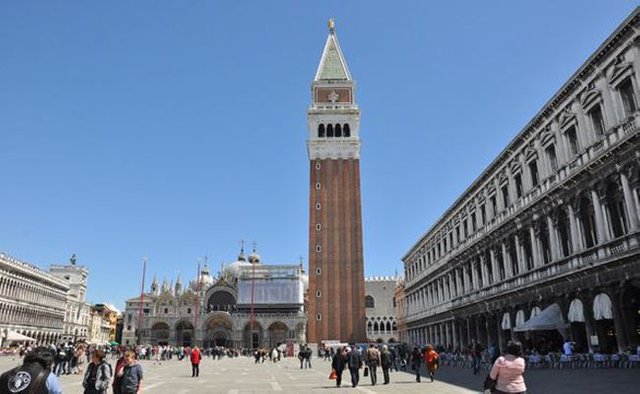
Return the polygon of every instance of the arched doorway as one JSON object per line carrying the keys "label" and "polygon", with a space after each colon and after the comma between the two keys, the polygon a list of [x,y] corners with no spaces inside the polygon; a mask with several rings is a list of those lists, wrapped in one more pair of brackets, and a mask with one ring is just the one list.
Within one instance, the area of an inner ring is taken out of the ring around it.
{"label": "arched doorway", "polygon": [[278,321],[271,324],[268,329],[269,333],[269,347],[271,348],[279,345],[285,343],[287,338],[289,329],[287,325],[283,323]]}
{"label": "arched doorway", "polygon": [[257,348],[262,346],[263,340],[263,330],[261,325],[257,322],[248,322],[245,326],[243,334],[243,344],[245,348]]}
{"label": "arched doorway", "polygon": [[151,332],[151,343],[159,345],[168,345],[170,336],[170,328],[168,324],[164,322],[158,322],[152,325]]}
{"label": "arched doorway", "polygon": [[176,346],[193,346],[195,333],[193,323],[183,320],[176,325]]}
{"label": "arched doorway", "polygon": [[576,343],[575,348],[575,352],[584,352],[588,351],[588,346],[586,334],[586,331],[583,302],[577,298],[571,301],[568,312],[567,319],[570,324],[570,339]]}
{"label": "arched doorway", "polygon": [[232,339],[233,333],[232,322],[226,314],[216,314],[208,319],[204,327],[205,331],[203,346],[206,348],[215,346],[232,347],[233,345]]}

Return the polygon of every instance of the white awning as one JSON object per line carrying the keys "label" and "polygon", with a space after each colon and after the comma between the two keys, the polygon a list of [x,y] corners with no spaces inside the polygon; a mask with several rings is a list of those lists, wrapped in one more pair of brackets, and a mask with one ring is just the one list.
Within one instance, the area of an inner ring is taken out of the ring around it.
{"label": "white awning", "polygon": [[568,317],[568,322],[585,322],[584,314],[583,305],[580,299],[574,299],[571,303],[569,308]]}
{"label": "white awning", "polygon": [[531,314],[530,318],[532,318],[538,315],[541,311],[542,310],[538,307],[536,306],[532,308]]}
{"label": "white awning", "polygon": [[507,330],[511,329],[511,323],[510,316],[508,312],[505,312],[503,315],[501,326],[503,330]]}
{"label": "white awning", "polygon": [[516,314],[516,323],[515,321],[516,326],[522,325],[525,321],[525,315],[523,310],[518,310]]}
{"label": "white awning", "polygon": [[5,339],[8,341],[35,341],[36,339],[30,337],[22,334],[15,331],[9,331]]}
{"label": "white awning", "polygon": [[604,293],[599,293],[594,299],[593,311],[595,320],[602,320],[613,319],[612,312],[612,304],[610,299],[608,295]]}
{"label": "white awning", "polygon": [[564,321],[559,305],[554,303],[540,312],[539,314],[520,325],[516,326],[513,330],[518,332],[527,331],[550,330],[562,330],[568,327],[570,325]]}

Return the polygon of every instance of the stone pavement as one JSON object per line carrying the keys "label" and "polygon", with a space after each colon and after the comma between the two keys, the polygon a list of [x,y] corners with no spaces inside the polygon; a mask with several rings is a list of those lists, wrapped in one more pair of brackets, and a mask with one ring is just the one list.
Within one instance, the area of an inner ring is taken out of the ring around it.
{"label": "stone pavement", "polygon": [[[144,393],[163,394],[213,393],[237,394],[256,393],[338,393],[352,390],[348,370],[343,374],[343,388],[335,388],[335,382],[328,380],[330,363],[316,359],[312,360],[314,369],[299,369],[299,360],[290,358],[277,363],[254,364],[253,359],[241,357],[216,361],[207,358],[202,361],[200,378],[192,378],[190,362],[175,360],[156,365],[149,361],[141,361],[145,374],[143,389]],[[534,370],[526,372],[526,380],[530,394],[541,393],[594,393],[598,392],[637,393],[640,380],[640,369],[599,369],[595,370]],[[473,375],[471,370],[454,367],[444,367],[439,370],[434,383],[423,377],[421,384],[415,383],[415,376],[402,372],[391,372],[391,385],[381,385],[382,375],[378,373],[378,385],[371,387],[369,378],[362,378],[356,391],[366,393],[480,393],[485,374]],[[77,375],[66,375],[59,378],[65,393],[82,393],[81,377]],[[13,360],[9,357],[1,357],[0,362],[0,371],[5,371],[18,364],[19,360]]]}

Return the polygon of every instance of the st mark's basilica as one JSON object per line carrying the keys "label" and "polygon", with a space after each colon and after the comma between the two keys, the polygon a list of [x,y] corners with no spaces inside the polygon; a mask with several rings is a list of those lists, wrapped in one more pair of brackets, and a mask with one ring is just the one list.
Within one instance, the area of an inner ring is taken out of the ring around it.
{"label": "st mark's basilica", "polygon": [[270,265],[262,264],[260,256],[254,251],[247,257],[242,250],[236,261],[222,266],[220,272],[214,277],[205,263],[198,276],[192,279],[184,288],[179,274],[174,283],[164,280],[159,287],[156,277],[147,292],[126,300],[122,344],[146,343],[154,345],[243,347],[248,348],[277,346],[281,344],[305,343],[306,317],[304,310],[304,294],[308,285],[308,279],[301,264]]}

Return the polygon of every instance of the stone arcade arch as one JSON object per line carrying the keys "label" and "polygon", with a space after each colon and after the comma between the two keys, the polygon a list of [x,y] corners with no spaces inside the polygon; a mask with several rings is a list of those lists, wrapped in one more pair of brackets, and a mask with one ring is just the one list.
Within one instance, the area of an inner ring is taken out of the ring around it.
{"label": "stone arcade arch", "polygon": [[192,323],[186,320],[182,320],[177,323],[175,327],[176,335],[176,346],[194,346],[194,338],[195,336],[194,327]]}
{"label": "stone arcade arch", "polygon": [[208,318],[204,324],[203,331],[204,329],[203,347],[206,348],[216,346],[231,347],[234,345],[233,340],[233,324],[229,316],[225,313],[215,313],[209,318]]}
{"label": "stone arcade arch", "polygon": [[168,345],[170,337],[170,326],[165,322],[157,322],[152,325],[151,330],[151,343],[159,345]]}
{"label": "stone arcade arch", "polygon": [[284,323],[279,321],[276,321],[270,325],[268,329],[269,339],[269,348],[274,347],[279,345],[285,343],[288,335],[289,330],[288,326]]}
{"label": "stone arcade arch", "polygon": [[251,322],[247,322],[244,328],[243,333],[243,346],[246,348],[256,348],[260,347],[263,343],[263,329],[260,323],[254,320],[253,325]]}

